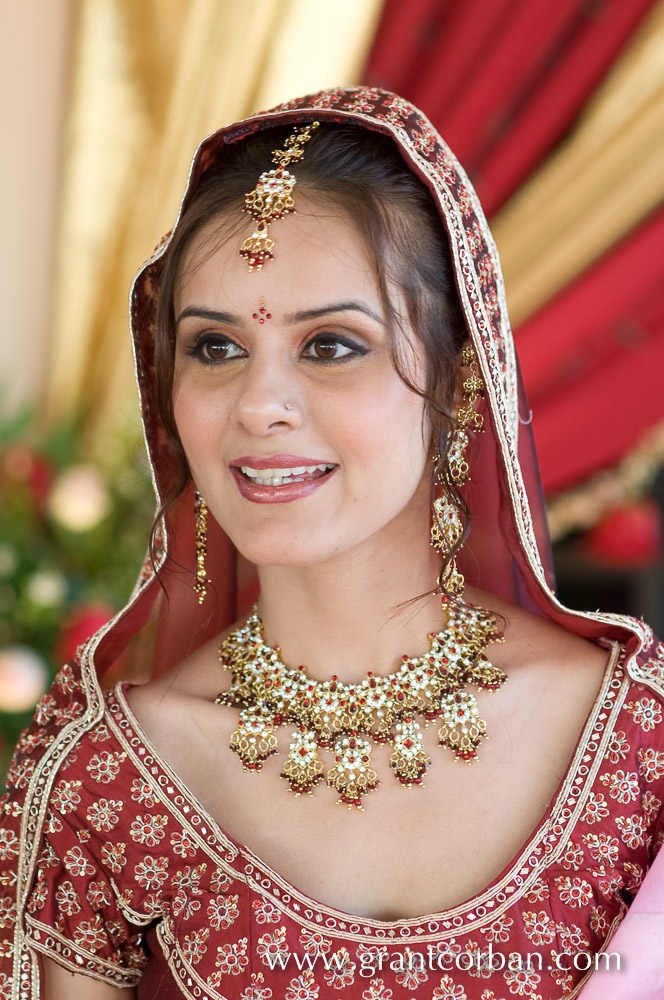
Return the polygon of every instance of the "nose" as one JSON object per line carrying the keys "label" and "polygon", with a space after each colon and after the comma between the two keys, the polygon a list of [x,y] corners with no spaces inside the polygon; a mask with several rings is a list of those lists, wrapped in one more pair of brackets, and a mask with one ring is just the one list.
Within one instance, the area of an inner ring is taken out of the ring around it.
{"label": "nose", "polygon": [[289,371],[274,358],[253,358],[246,367],[235,403],[236,418],[249,433],[256,436],[275,434],[299,427],[302,422],[302,409],[297,386],[297,381]]}

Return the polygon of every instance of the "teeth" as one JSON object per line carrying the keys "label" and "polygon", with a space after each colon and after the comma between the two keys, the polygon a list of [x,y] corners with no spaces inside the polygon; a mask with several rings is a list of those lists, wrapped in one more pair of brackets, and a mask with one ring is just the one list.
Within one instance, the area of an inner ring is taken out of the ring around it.
{"label": "teeth", "polygon": [[242,473],[259,485],[272,486],[277,486],[297,481],[306,474],[311,474],[318,470],[324,472],[334,467],[324,463],[315,465],[286,468],[268,468],[259,470],[245,466],[241,467]]}

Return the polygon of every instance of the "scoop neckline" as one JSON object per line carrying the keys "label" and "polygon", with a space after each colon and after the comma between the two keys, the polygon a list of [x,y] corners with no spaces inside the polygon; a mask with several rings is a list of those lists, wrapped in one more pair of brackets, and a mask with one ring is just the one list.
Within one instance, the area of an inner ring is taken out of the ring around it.
{"label": "scoop neckline", "polygon": [[[528,865],[528,860],[551,826],[566,797],[582,755],[581,748],[587,753],[586,744],[596,725],[615,672],[620,666],[621,645],[615,640],[609,640],[609,654],[600,685],[559,783],[538,823],[519,849],[496,877],[480,892],[450,908],[421,915],[387,921],[350,913],[315,899],[295,886],[271,866],[229,833],[207,810],[175,770],[158,751],[128,703],[125,692],[134,685],[127,681],[119,681],[111,691],[124,717],[155,763],[181,792],[181,796],[193,813],[197,813],[209,827],[218,845],[231,844],[235,854],[241,856],[261,870],[277,885],[308,910],[329,915],[342,927],[369,927],[389,933],[391,929],[431,926],[451,922],[465,914],[473,915],[473,926],[479,926],[480,920],[475,918],[475,913],[485,901],[496,896],[503,882],[515,881]],[[183,825],[200,837],[201,832],[182,808],[169,799],[171,806],[178,815]],[[136,762],[145,765],[130,742],[126,742]],[[521,894],[514,891],[505,895],[508,906]],[[490,909],[494,920],[504,907],[500,904]],[[292,907],[279,895],[279,903],[292,912]],[[559,843],[563,832],[555,836],[555,843]],[[455,929],[460,932],[465,928],[460,924]],[[526,886],[528,880],[524,878],[521,885]],[[246,870],[240,877],[246,880]],[[297,916],[302,919],[301,911]]]}

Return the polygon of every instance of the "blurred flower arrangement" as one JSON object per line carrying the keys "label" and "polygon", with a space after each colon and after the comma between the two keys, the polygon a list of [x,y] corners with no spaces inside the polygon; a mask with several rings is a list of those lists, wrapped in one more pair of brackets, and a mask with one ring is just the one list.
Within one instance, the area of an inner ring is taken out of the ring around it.
{"label": "blurred flower arrangement", "polygon": [[81,436],[76,426],[63,426],[40,433],[29,413],[0,422],[0,761],[3,773],[19,733],[31,718],[33,707],[64,661],[126,602],[141,564],[154,508],[154,498],[146,459],[134,436],[124,440],[117,434],[95,460],[85,456]]}

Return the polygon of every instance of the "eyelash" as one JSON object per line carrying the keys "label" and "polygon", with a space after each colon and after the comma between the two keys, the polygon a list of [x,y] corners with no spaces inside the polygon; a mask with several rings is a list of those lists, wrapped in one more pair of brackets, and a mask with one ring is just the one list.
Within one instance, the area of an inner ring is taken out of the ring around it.
{"label": "eyelash", "polygon": [[[303,360],[312,360],[321,365],[331,365],[345,363],[358,356],[362,357],[369,353],[369,349],[344,336],[336,334],[316,334],[305,345],[302,355]],[[204,365],[217,366],[236,360],[241,355],[215,360],[205,356],[204,350],[209,345],[217,346],[240,347],[234,341],[221,335],[211,334],[203,334],[192,346],[184,348],[186,353]],[[348,349],[349,353],[336,358],[320,358],[304,353],[318,343],[332,343],[340,345]]]}

